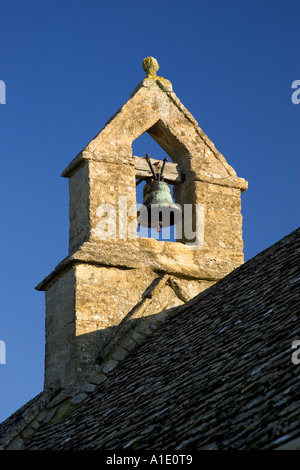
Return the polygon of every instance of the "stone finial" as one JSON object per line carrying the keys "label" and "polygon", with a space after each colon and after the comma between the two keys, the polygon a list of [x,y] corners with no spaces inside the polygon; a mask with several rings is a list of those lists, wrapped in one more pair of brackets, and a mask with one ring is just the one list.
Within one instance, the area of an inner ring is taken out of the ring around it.
{"label": "stone finial", "polygon": [[159,69],[159,65],[156,59],[152,57],[148,56],[150,57],[145,58],[142,63],[143,69],[146,73],[147,78],[155,78],[156,76],[156,74]]}

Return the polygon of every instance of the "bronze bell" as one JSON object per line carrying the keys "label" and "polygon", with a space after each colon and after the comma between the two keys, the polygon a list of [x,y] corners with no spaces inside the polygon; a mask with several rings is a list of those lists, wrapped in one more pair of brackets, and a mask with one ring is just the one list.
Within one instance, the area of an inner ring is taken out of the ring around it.
{"label": "bronze bell", "polygon": [[160,174],[156,174],[151,163],[149,155],[147,153],[146,158],[152,172],[153,179],[146,183],[143,190],[143,205],[138,214],[138,223],[142,226],[152,228],[156,228],[160,232],[161,228],[175,225],[182,220],[182,212],[180,206],[174,204],[169,186],[163,179],[163,172],[166,160],[165,158]]}

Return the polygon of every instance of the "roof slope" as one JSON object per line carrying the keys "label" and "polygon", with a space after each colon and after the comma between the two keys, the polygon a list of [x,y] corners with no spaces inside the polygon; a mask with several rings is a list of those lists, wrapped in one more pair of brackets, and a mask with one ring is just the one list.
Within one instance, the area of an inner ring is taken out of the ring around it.
{"label": "roof slope", "polygon": [[141,449],[145,450],[184,449],[263,449],[276,447],[281,443],[300,435],[300,397],[299,380],[300,366],[292,363],[292,341],[300,338],[299,313],[300,309],[299,288],[300,276],[299,272],[300,228],[249,261],[185,305],[179,313],[171,318],[119,366],[100,387],[63,420],[39,428],[26,444],[26,449]]}

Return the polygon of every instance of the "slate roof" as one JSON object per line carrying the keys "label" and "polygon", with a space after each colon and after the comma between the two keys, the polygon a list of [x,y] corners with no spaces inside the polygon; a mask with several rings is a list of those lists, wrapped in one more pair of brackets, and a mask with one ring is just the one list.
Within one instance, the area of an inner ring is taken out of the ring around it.
{"label": "slate roof", "polygon": [[117,367],[109,374],[108,379],[64,417],[39,427],[25,442],[25,449],[80,450],[91,449],[116,450],[120,449],[151,450],[242,449],[271,449],[300,436],[300,366],[292,363],[292,342],[300,337],[299,259],[300,247],[300,228],[252,259],[183,306]]}

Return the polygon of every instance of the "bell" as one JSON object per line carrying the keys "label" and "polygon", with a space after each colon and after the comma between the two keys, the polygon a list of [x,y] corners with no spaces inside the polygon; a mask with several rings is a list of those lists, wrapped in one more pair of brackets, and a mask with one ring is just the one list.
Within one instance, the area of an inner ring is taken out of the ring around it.
{"label": "bell", "polygon": [[182,212],[180,207],[173,202],[169,185],[164,181],[153,180],[145,184],[143,191],[143,205],[141,209],[138,213],[138,223],[142,226],[152,228],[157,228],[158,232],[160,232],[161,228],[176,225],[182,218]]}

